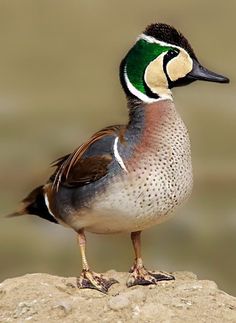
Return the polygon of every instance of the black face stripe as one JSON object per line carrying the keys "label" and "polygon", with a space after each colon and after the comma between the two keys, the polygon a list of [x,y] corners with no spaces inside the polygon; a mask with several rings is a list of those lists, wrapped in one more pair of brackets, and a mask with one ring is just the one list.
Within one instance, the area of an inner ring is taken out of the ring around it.
{"label": "black face stripe", "polygon": [[148,97],[156,99],[160,98],[160,96],[153,92],[151,90],[148,86],[145,81],[144,75],[146,74],[144,72],[143,78],[143,82],[145,90],[145,93]]}
{"label": "black face stripe", "polygon": [[176,48],[174,49],[172,49],[167,52],[164,57],[163,62],[163,69],[168,81],[169,87],[170,88],[174,86],[174,82],[170,79],[168,74],[167,71],[167,65],[169,61],[175,57],[177,57],[180,52],[180,50]]}
{"label": "black face stripe", "polygon": [[[177,56],[179,56],[178,55],[180,51],[178,48],[174,48],[170,50],[164,55],[163,64],[163,69],[168,81],[168,83],[169,85],[171,81],[167,73],[166,67],[168,62],[173,58]],[[145,92],[148,97],[156,99],[160,98],[160,96],[155,93],[153,93],[146,83],[144,78],[145,72],[144,73],[143,77]]]}
{"label": "black face stripe", "polygon": [[175,81],[172,81],[169,77],[168,73],[167,72],[167,65],[170,60],[174,57],[178,56],[178,55],[180,51],[177,53],[176,51],[176,55],[170,58],[170,55],[167,55],[168,53],[164,56],[163,63],[163,69],[168,81],[169,89],[173,88],[174,87],[182,86],[187,85],[193,82],[195,80],[188,79],[190,78],[184,77],[180,78]]}
{"label": "black face stripe", "polygon": [[[170,88],[170,85],[173,85],[174,82],[171,81],[168,75],[166,67],[169,61],[175,57],[180,53],[180,50],[178,48],[174,48],[170,50],[164,55],[163,62],[163,69],[166,76]],[[156,99],[160,98],[160,96],[155,93],[153,93],[146,83],[144,78],[145,72],[144,73],[143,78],[145,90],[145,93],[148,97]]]}

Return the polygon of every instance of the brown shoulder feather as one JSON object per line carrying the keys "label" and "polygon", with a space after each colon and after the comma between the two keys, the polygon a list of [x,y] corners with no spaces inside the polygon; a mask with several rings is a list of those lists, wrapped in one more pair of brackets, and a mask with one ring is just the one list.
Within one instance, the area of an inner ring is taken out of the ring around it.
{"label": "brown shoulder feather", "polygon": [[52,165],[57,167],[56,171],[54,175],[53,184],[53,188],[57,190],[63,178],[66,180],[65,184],[72,185],[76,183],[84,183],[96,180],[100,178],[106,174],[107,168],[113,158],[110,155],[106,154],[99,156],[89,157],[84,160],[81,158],[90,146],[99,140],[106,136],[113,135],[118,135],[121,142],[124,142],[124,138],[125,126],[116,125],[107,127],[97,132],[86,142],[80,146],[72,153],[56,160]]}

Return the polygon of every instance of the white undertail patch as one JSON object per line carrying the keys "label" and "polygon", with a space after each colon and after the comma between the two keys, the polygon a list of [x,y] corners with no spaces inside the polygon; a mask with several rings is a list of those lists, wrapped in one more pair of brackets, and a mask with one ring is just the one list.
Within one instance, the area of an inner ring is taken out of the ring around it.
{"label": "white undertail patch", "polygon": [[123,160],[120,155],[118,151],[118,142],[119,138],[117,137],[116,136],[114,143],[113,149],[114,151],[114,155],[117,162],[118,162],[122,169],[126,171],[127,173],[128,171],[123,161]]}

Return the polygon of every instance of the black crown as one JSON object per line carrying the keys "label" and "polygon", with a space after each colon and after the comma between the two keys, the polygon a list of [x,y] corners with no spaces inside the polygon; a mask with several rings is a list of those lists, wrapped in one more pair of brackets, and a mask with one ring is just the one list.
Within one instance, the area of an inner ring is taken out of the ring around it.
{"label": "black crown", "polygon": [[167,24],[161,23],[156,23],[148,26],[144,32],[145,35],[154,37],[155,39],[174,45],[178,46],[184,49],[188,52],[191,57],[197,60],[196,56],[191,46],[186,38],[178,31],[173,27]]}

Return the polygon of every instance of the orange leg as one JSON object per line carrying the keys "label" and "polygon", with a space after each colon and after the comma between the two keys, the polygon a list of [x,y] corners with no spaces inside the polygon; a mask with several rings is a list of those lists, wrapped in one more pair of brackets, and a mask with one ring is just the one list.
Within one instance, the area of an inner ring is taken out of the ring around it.
{"label": "orange leg", "polygon": [[80,276],[77,280],[77,286],[82,289],[84,288],[95,289],[104,293],[107,293],[109,288],[112,284],[116,283],[118,282],[114,279],[106,278],[101,274],[96,273],[90,270],[87,260],[86,255],[86,238],[84,232],[84,230],[79,230],[78,233],[77,240],[80,247],[82,262],[82,272]]}
{"label": "orange leg", "polygon": [[158,281],[167,280],[173,280],[175,276],[161,272],[149,271],[144,267],[141,255],[141,231],[131,232],[131,238],[135,254],[135,259],[134,264],[131,268],[129,272],[130,272],[130,274],[127,281],[127,286],[130,287],[136,285],[144,285],[157,284]]}
{"label": "orange leg", "polygon": [[77,240],[80,247],[82,262],[82,266],[83,270],[89,270],[88,261],[87,263],[86,254],[86,237],[83,230],[80,230],[78,233]]}
{"label": "orange leg", "polygon": [[143,266],[141,255],[141,231],[131,232],[131,238],[135,254],[135,262],[136,266]]}

